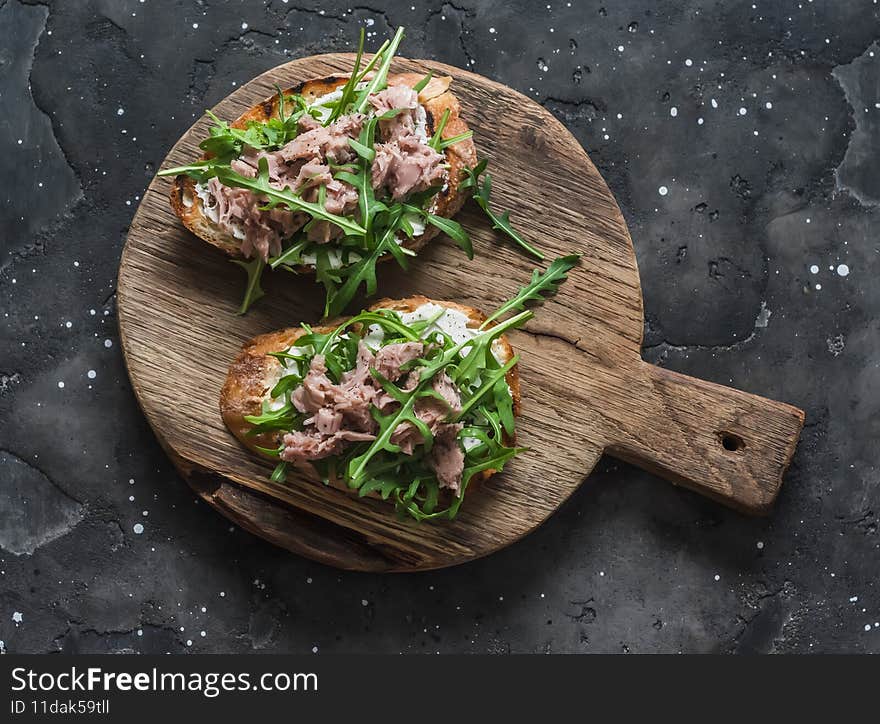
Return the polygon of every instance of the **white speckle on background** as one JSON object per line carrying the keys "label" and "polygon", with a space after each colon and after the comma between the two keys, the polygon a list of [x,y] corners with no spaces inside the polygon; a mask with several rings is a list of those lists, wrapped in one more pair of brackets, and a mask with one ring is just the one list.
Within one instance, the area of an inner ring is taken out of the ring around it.
{"label": "white speckle on background", "polygon": [[871,625],[869,624],[865,624],[864,629],[866,631],[870,631],[871,629]]}
{"label": "white speckle on background", "polygon": [[685,60],[685,64],[687,67],[691,67],[693,64],[693,63],[692,59],[689,58]]}
{"label": "white speckle on background", "polygon": [[493,27],[491,27],[490,26],[489,31],[490,34],[494,34],[496,31],[497,30]]}
{"label": "white speckle on background", "polygon": [[105,348],[111,348],[113,343],[112,344],[112,340],[108,339],[106,339],[105,338],[104,343]]}
{"label": "white speckle on background", "polygon": [[858,601],[858,596],[853,596],[849,598],[849,602],[853,603]]}
{"label": "white speckle on background", "polygon": [[247,22],[242,22],[241,25],[241,29],[243,30],[247,30],[248,28],[249,27]]}
{"label": "white speckle on background", "polygon": [[822,288],[821,284],[816,283],[815,288],[817,291],[822,289]]}
{"label": "white speckle on background", "polygon": [[678,113],[677,107],[674,106],[670,108],[670,116],[672,117],[676,117]]}
{"label": "white speckle on background", "polygon": [[772,109],[772,102],[768,101],[765,104],[765,108],[769,110]]}
{"label": "white speckle on background", "polygon": [[12,619],[16,626],[20,625],[23,621],[23,614],[17,611],[12,614]]}
{"label": "white speckle on background", "polygon": [[186,646],[191,647],[193,642],[191,641],[193,640],[189,639],[186,642]]}
{"label": "white speckle on background", "polygon": [[144,531],[144,526],[140,523],[136,523],[133,527],[133,532],[138,535],[142,534]]}
{"label": "white speckle on background", "polygon": [[201,637],[206,637],[206,631],[203,630],[199,632]]}
{"label": "white speckle on background", "polygon": [[758,550],[762,550],[764,547],[764,542],[762,541],[758,541],[756,544],[756,546]]}
{"label": "white speckle on background", "polygon": [[716,582],[719,581],[720,581],[720,576],[719,574],[715,574],[714,579]]}
{"label": "white speckle on background", "polygon": [[225,595],[226,595],[224,591],[222,591],[218,593],[220,597],[225,597]]}
{"label": "white speckle on background", "polygon": [[665,186],[660,186],[658,189],[658,193],[662,196],[668,195],[667,194],[669,189]]}
{"label": "white speckle on background", "polygon": [[143,637],[143,631],[142,629],[138,629],[137,632],[137,636],[141,637],[142,635]]}
{"label": "white speckle on background", "polygon": [[617,49],[620,52],[624,52],[624,47],[623,45],[619,45]]}
{"label": "white speckle on background", "polygon": [[63,381],[59,381],[58,383],[58,387],[61,389],[63,389],[65,387],[65,383]]}
{"label": "white speckle on background", "polygon": [[313,646],[312,649],[312,653],[316,653],[315,654],[318,652],[318,648],[317,646]]}
{"label": "white speckle on background", "polygon": [[192,25],[193,29],[197,29],[199,27],[198,23],[193,22]]}
{"label": "white speckle on background", "polygon": [[743,116],[747,114],[747,109],[744,107],[740,107],[738,112],[740,116]]}
{"label": "white speckle on background", "polygon": [[710,102],[713,109],[717,109],[718,108],[718,104],[716,100],[717,99],[712,98]]}
{"label": "white speckle on background", "polygon": [[120,106],[117,110],[117,115],[120,116],[124,115],[125,110],[121,107]]}
{"label": "white speckle on background", "polygon": [[697,119],[698,126],[699,125],[703,125],[704,121],[705,120],[701,117]]}
{"label": "white speckle on background", "polygon": [[87,373],[87,377],[90,379],[95,379],[96,377],[96,371],[94,370],[89,370]]}
{"label": "white speckle on background", "polygon": [[837,274],[842,277],[847,277],[850,272],[849,268],[847,264],[840,264],[837,268]]}
{"label": "white speckle on background", "polygon": [[812,274],[816,274],[820,271],[818,265],[813,264],[815,265],[811,265],[810,269],[810,273]]}

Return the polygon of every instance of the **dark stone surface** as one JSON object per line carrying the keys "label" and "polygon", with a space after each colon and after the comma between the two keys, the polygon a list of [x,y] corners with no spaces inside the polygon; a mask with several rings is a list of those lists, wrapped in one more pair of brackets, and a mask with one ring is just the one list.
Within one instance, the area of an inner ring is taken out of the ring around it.
{"label": "dark stone surface", "polygon": [[[4,201],[0,215],[0,487],[0,648],[12,651],[473,651],[477,652],[880,651],[879,446],[880,185],[874,165],[880,145],[880,47],[875,43],[879,7],[866,0],[833,2],[558,2],[388,3],[348,10],[348,3],[271,0],[264,3],[101,0],[33,5],[0,0],[0,160]],[[127,226],[157,163],[194,118],[244,80],[293,56],[347,48],[362,23],[381,36],[400,23],[410,28],[404,52],[470,68],[525,92],[557,113],[588,150],[622,205],[635,240],[646,299],[646,358],[672,368],[797,404],[807,410],[807,428],[773,516],[747,519],[609,459],[546,525],[508,551],[456,569],[418,575],[382,576],[341,573],[289,555],[235,528],[194,498],[162,453],[134,402],[117,343],[113,286]]]}

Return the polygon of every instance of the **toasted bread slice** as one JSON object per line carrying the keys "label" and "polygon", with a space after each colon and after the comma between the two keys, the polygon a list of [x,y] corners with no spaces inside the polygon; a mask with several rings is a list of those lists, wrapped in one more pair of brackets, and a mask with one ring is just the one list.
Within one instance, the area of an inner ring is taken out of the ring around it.
{"label": "toasted bread slice", "polygon": [[[196,193],[194,180],[186,175],[178,175],[173,182],[170,194],[171,207],[187,228],[200,238],[234,258],[241,258],[240,241],[205,215],[202,201]],[[427,112],[427,136],[433,135],[437,123],[445,111],[449,110],[449,117],[442,134],[442,138],[450,138],[468,131],[468,126],[460,116],[460,105],[458,100],[448,89],[452,79],[448,76],[433,79],[419,92],[418,99]],[[436,195],[432,213],[449,219],[458,212],[467,198],[460,188],[462,168],[474,166],[477,161],[476,150],[471,138],[452,145],[443,151],[449,165],[447,185]],[[285,95],[298,94],[312,102],[344,85],[350,76],[335,75],[329,77],[307,81],[285,91]],[[250,108],[230,125],[236,128],[246,128],[249,121],[264,121],[278,115],[279,106],[277,94]],[[439,230],[429,225],[421,235],[404,241],[403,246],[414,251],[420,250]],[[389,76],[387,84],[415,86],[424,77],[416,73],[403,73]],[[297,273],[306,273],[314,271],[313,265],[296,266]],[[383,259],[391,258],[386,254]]]}
{"label": "toasted bread slice", "polygon": [[[282,432],[251,436],[247,434],[251,427],[245,420],[245,416],[260,414],[263,402],[279,378],[282,368],[278,360],[267,354],[288,349],[306,332],[301,326],[260,335],[245,343],[236,359],[232,362],[220,396],[220,409],[223,420],[227,427],[246,448],[270,460],[274,459],[260,452],[258,448],[278,449],[283,437]],[[423,296],[414,296],[406,299],[397,300],[383,299],[370,306],[370,311],[389,309],[401,312],[412,312],[425,304],[430,303],[465,314],[470,321],[468,326],[479,327],[487,316],[475,308],[453,302],[433,300]],[[511,391],[514,415],[518,417],[521,407],[520,385],[518,365],[514,365],[505,376]],[[502,363],[510,360],[515,354],[505,335],[501,335],[496,345]],[[339,318],[312,329],[315,333],[329,333],[347,318]],[[489,478],[495,471],[487,470],[472,479],[471,484]],[[310,465],[304,465],[301,471],[308,477],[315,478],[314,472]],[[515,444],[515,436],[505,436],[505,444],[509,446]],[[347,490],[344,483],[338,482],[335,487]]]}

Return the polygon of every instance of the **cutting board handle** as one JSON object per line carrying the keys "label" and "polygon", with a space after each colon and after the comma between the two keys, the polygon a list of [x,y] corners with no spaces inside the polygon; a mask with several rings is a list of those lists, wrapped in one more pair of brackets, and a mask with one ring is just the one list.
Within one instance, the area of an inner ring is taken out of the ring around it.
{"label": "cutting board handle", "polygon": [[634,429],[624,431],[623,441],[609,446],[608,453],[744,512],[755,514],[767,514],[781,487],[782,477],[792,458],[804,421],[803,411],[790,405],[691,377],[641,362],[642,378],[648,383],[642,388],[649,398],[641,408],[643,412],[631,418]]}

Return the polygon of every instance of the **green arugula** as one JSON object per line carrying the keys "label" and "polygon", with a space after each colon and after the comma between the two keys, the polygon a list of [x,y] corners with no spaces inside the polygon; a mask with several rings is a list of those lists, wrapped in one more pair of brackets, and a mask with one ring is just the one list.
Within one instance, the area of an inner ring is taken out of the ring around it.
{"label": "green arugula", "polygon": [[462,133],[445,139],[441,139],[438,145],[438,150],[443,150],[455,144],[471,138],[473,135],[473,131],[469,130]]}
{"label": "green arugula", "polygon": [[355,112],[364,113],[369,102],[369,96],[374,94],[385,88],[387,84],[387,77],[391,62],[404,36],[404,27],[399,27],[387,47],[383,46],[374,56],[373,61],[381,57],[381,65],[367,84],[358,94],[355,104]]}
{"label": "green arugula", "polygon": [[463,190],[468,188],[473,189],[473,197],[475,201],[493,223],[493,228],[501,231],[505,234],[524,250],[541,260],[545,258],[543,254],[528,242],[517,232],[513,228],[509,219],[509,212],[506,211],[499,215],[492,210],[490,205],[491,185],[491,177],[487,172],[481,185],[478,177],[484,172],[488,163],[488,159],[483,159],[473,168],[464,167],[463,172],[466,177],[461,183],[459,188]]}
{"label": "green arugula", "polygon": [[546,271],[542,273],[537,269],[533,271],[530,282],[520,288],[515,296],[502,305],[482,323],[481,329],[485,328],[489,323],[510,311],[524,309],[527,302],[532,301],[542,301],[557,292],[560,284],[567,279],[567,273],[578,264],[581,255],[577,254],[557,258],[553,260]]}
{"label": "green arugula", "polygon": [[244,188],[252,191],[258,195],[267,197],[269,201],[267,205],[260,208],[272,208],[278,206],[286,206],[289,211],[304,211],[310,214],[313,218],[329,221],[350,234],[365,234],[365,228],[352,218],[340,216],[326,211],[324,207],[318,204],[306,201],[292,192],[289,187],[280,190],[270,185],[269,180],[268,163],[265,158],[260,158],[258,164],[258,175],[254,178],[250,178],[237,173],[231,169],[222,168],[217,170],[217,177],[220,182],[227,186]]}
{"label": "green arugula", "polygon": [[413,86],[413,89],[419,94],[429,83],[433,76],[433,71],[429,71],[424,77]]}
{"label": "green arugula", "polygon": [[252,304],[261,298],[265,295],[260,283],[262,274],[265,267],[265,262],[258,256],[246,261],[232,259],[232,262],[244,269],[247,275],[247,282],[243,299],[237,313],[239,316],[245,314]]}
{"label": "green arugula", "polygon": [[324,124],[326,126],[334,122],[351,103],[358,80],[363,53],[365,38],[365,30],[362,26],[360,30],[359,39],[354,68],[348,80],[343,87],[339,101],[326,120]]}
{"label": "green arugula", "polygon": [[435,129],[435,131],[428,145],[435,150],[439,150],[442,139],[442,134],[448,121],[450,114],[449,108],[446,108],[443,113]]}

